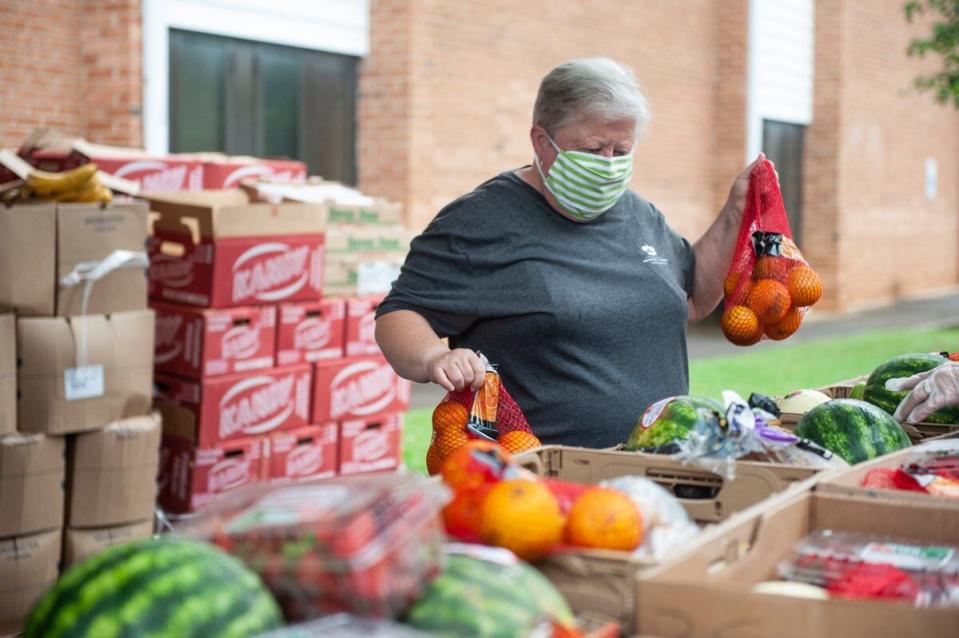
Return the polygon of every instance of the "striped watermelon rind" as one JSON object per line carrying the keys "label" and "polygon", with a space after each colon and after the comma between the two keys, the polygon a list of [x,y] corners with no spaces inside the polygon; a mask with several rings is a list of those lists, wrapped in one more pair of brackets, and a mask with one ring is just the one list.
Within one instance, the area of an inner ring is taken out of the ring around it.
{"label": "striped watermelon rind", "polygon": [[[876,368],[867,380],[863,395],[864,400],[892,414],[908,392],[887,390],[885,386],[886,381],[893,378],[907,378],[919,373],[930,370],[948,361],[948,359],[939,355],[924,353],[916,353],[897,356]],[[925,419],[926,422],[941,424],[959,424],[959,407],[948,407],[934,413]]]}
{"label": "striped watermelon rind", "polygon": [[409,611],[404,622],[413,627],[437,636],[457,637],[466,636],[485,637],[526,635],[541,618],[550,618],[566,626],[574,626],[576,620],[563,597],[541,573],[524,563],[503,564],[460,554],[449,554],[444,572],[431,583],[425,593]]}
{"label": "striped watermelon rind", "polygon": [[631,451],[656,450],[675,441],[684,440],[702,419],[697,410],[704,409],[724,414],[725,410],[720,402],[709,397],[682,395],[661,400],[649,406],[639,418],[625,444],[624,449]]}
{"label": "striped watermelon rind", "polygon": [[836,399],[815,407],[801,418],[794,431],[797,436],[813,441],[836,454],[852,465],[908,447],[911,443],[905,431],[891,415],[874,405],[857,399]]}
{"label": "striped watermelon rind", "polygon": [[209,544],[178,537],[160,537],[140,540],[110,548],[70,568],[36,605],[27,620],[23,638],[132,638],[142,636],[197,638],[227,638],[249,636],[282,626],[282,618],[276,603],[256,575],[235,559]]}

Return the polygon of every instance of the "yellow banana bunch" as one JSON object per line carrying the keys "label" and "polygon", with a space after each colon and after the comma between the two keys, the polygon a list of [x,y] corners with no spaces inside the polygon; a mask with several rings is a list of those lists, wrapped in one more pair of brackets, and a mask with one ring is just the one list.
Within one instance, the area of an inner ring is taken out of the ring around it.
{"label": "yellow banana bunch", "polygon": [[96,176],[98,168],[95,163],[88,163],[68,171],[53,173],[45,171],[33,170],[28,176],[26,182],[26,191],[29,196],[50,199],[59,202],[108,202],[112,200],[112,191],[101,184]]}

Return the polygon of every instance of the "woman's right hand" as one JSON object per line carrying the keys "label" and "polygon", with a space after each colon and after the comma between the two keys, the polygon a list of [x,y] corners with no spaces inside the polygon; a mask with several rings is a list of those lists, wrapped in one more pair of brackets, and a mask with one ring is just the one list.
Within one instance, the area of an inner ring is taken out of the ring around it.
{"label": "woman's right hand", "polygon": [[461,390],[467,387],[475,391],[481,387],[485,378],[485,367],[481,359],[474,351],[463,348],[451,349],[431,356],[427,364],[427,372],[430,380],[448,391]]}

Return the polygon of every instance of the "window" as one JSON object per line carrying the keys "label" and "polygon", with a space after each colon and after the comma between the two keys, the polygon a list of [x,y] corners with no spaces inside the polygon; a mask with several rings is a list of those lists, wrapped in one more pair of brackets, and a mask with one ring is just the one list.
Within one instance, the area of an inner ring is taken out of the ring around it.
{"label": "window", "polygon": [[356,178],[355,143],[356,82],[358,59],[354,57],[177,30],[170,31],[170,149],[174,152],[222,151],[230,154],[297,158],[307,163],[310,173],[352,184]]}

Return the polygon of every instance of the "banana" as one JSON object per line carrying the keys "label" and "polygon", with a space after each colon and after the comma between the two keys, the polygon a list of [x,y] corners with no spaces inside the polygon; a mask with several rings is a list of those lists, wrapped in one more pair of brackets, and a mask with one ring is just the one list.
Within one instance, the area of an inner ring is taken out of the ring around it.
{"label": "banana", "polygon": [[97,165],[93,163],[88,163],[68,171],[58,173],[36,170],[31,171],[27,178],[27,184],[32,192],[40,196],[47,196],[75,189],[93,176],[97,170]]}
{"label": "banana", "polygon": [[93,189],[81,193],[67,200],[57,200],[66,203],[93,203],[91,202],[107,203],[112,200],[113,195],[111,190],[101,185],[97,184]]}
{"label": "banana", "polygon": [[58,202],[66,202],[85,201],[83,198],[94,195],[101,184],[95,174],[75,188],[65,191],[54,193],[49,197]]}

